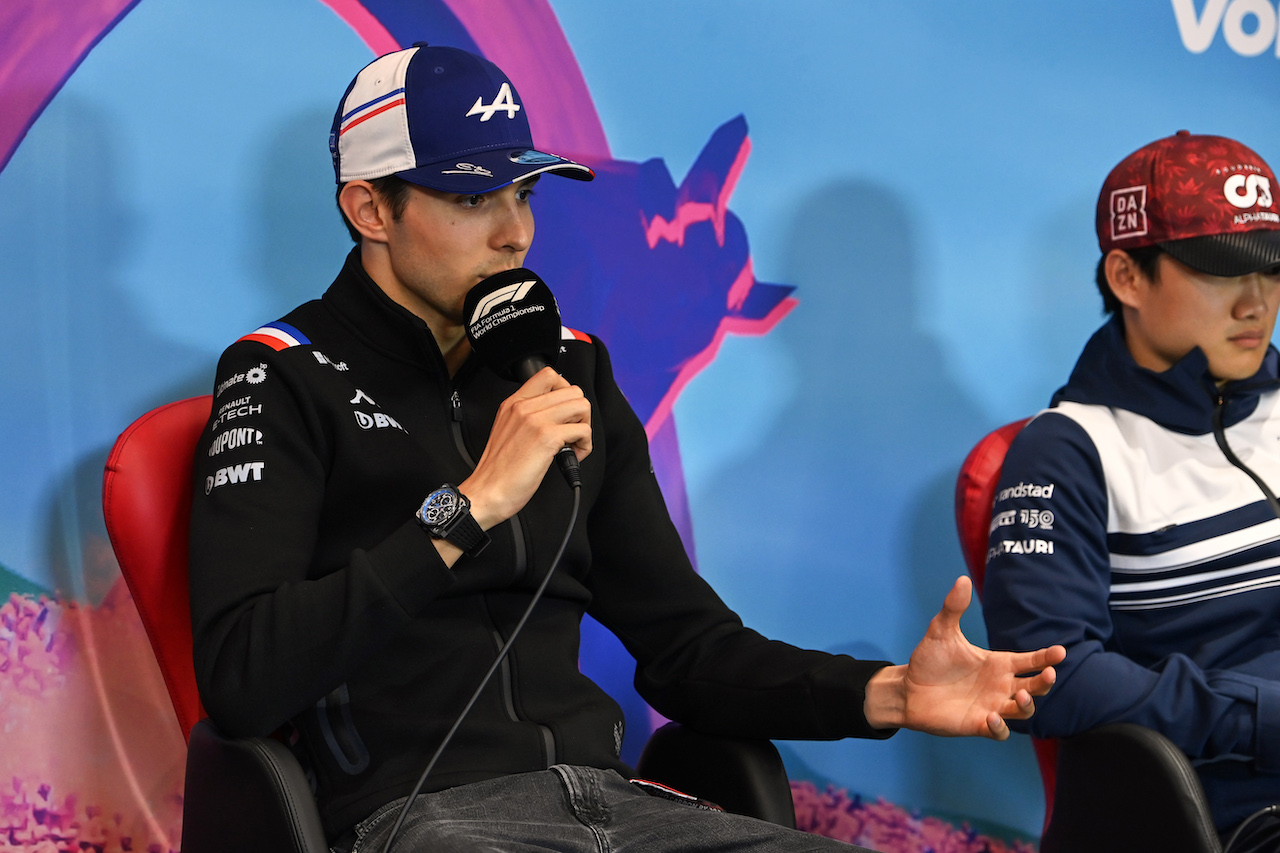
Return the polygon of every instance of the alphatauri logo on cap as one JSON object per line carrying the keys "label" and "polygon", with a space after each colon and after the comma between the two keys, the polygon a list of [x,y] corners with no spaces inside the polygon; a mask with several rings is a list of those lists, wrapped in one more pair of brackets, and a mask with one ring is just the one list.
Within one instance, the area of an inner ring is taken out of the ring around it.
{"label": "alphatauri logo on cap", "polygon": [[505,111],[509,119],[515,119],[515,113],[521,109],[520,105],[514,102],[513,97],[509,83],[504,82],[500,88],[492,103],[487,105],[483,103],[483,96],[479,96],[465,117],[480,115],[482,123],[490,120],[497,111]]}
{"label": "alphatauri logo on cap", "polygon": [[1227,201],[1236,208],[1243,209],[1255,206],[1268,208],[1272,206],[1272,198],[1269,178],[1258,174],[1246,174],[1236,173],[1227,178],[1223,186],[1223,192]]}

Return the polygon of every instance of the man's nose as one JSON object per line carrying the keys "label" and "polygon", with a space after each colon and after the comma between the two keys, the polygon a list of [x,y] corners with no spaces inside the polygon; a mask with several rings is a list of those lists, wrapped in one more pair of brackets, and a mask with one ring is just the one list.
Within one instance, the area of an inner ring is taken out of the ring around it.
{"label": "man's nose", "polygon": [[1269,299],[1275,299],[1277,287],[1274,283],[1265,280],[1261,274],[1254,273],[1244,277],[1242,289],[1236,301],[1234,313],[1236,317],[1241,319],[1257,317],[1264,313],[1267,307]]}
{"label": "man's nose", "polygon": [[533,233],[533,223],[532,214],[528,207],[511,197],[505,200],[496,215],[497,219],[494,230],[493,238],[497,248],[520,252],[526,252],[531,244]]}

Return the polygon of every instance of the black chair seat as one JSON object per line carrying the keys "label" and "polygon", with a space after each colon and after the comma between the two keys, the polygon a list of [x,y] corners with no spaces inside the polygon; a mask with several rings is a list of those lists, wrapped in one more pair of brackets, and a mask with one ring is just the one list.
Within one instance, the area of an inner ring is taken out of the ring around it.
{"label": "black chair seat", "polygon": [[[182,844],[183,853],[329,853],[312,790],[298,760],[284,745],[270,738],[228,738],[208,719],[202,719],[191,730],[186,768]],[[653,734],[642,755],[639,772],[645,778],[709,800],[733,812],[753,816],[794,828],[795,819],[788,778],[776,748],[768,741],[704,735],[670,723]]]}
{"label": "black chair seat", "polygon": [[1052,820],[1041,842],[1040,853],[1072,853],[1078,851],[1129,853],[1139,850],[1158,850],[1162,853],[1223,853],[1200,781],[1185,754],[1164,736],[1148,728],[1128,723],[1115,723],[1060,741]]}
{"label": "black chair seat", "polygon": [[776,748],[769,740],[723,737],[704,734],[670,722],[652,734],[636,767],[639,775],[715,803],[730,812],[752,816],[790,828],[796,828],[794,806],[786,771]]}

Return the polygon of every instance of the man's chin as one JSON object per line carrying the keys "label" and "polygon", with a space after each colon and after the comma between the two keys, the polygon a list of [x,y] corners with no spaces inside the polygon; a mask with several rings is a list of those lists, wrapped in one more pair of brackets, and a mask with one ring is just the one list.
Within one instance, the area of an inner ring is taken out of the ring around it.
{"label": "man's chin", "polygon": [[1222,365],[1216,369],[1212,364],[1209,372],[1220,382],[1230,382],[1246,380],[1254,376],[1262,366],[1263,357],[1261,356],[1256,359],[1251,359],[1247,361],[1234,360],[1230,363]]}

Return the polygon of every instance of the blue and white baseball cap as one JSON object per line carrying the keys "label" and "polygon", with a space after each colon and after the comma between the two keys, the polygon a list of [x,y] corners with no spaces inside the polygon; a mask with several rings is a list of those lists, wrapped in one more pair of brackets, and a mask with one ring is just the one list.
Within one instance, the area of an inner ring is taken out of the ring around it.
{"label": "blue and white baseball cap", "polygon": [[481,57],[460,49],[420,44],[376,58],[356,75],[339,104],[330,135],[330,149],[338,185],[357,179],[369,180],[394,174],[411,183],[449,193],[486,193],[546,171],[588,181],[595,177],[590,167],[535,149],[524,107],[512,82],[496,65]]}

